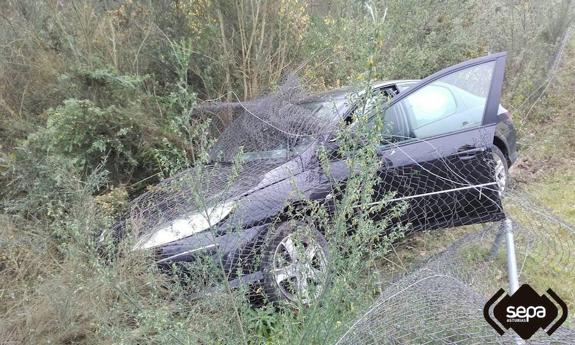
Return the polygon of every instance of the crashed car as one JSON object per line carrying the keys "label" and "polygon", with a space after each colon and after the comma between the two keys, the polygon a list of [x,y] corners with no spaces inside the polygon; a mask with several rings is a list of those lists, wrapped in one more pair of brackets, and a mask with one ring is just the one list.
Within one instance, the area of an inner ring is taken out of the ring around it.
{"label": "crashed car", "polygon": [[[190,168],[134,200],[129,213],[115,226],[135,234],[134,250],[152,251],[158,265],[166,267],[194,261],[206,256],[216,258],[231,286],[260,285],[271,300],[301,301],[308,303],[318,296],[317,287],[329,261],[328,243],[320,228],[306,236],[294,236],[301,221],[291,221],[287,208],[296,208],[304,199],[331,203],[334,183],[344,184],[350,172],[345,160],[335,155],[331,156],[329,176],[324,172],[317,156],[319,146],[334,150],[334,133],[338,123],[350,119],[359,106],[350,101],[351,89],[340,89],[316,96],[301,98],[293,94],[292,88],[286,87],[277,94],[241,104],[242,113],[224,130],[211,152],[211,163]],[[381,82],[373,85],[373,92],[390,98],[383,108],[370,116],[381,117],[385,126],[381,134],[378,194],[384,195],[393,190],[393,198],[384,202],[406,201],[410,206],[401,217],[414,230],[426,230],[502,220],[504,216],[500,200],[508,185],[508,169],[516,159],[515,133],[510,114],[500,103],[506,53],[499,53],[468,61],[442,70],[422,80],[401,80]],[[234,162],[239,155],[243,163],[239,170]],[[297,246],[305,248],[303,252],[296,250]]]}

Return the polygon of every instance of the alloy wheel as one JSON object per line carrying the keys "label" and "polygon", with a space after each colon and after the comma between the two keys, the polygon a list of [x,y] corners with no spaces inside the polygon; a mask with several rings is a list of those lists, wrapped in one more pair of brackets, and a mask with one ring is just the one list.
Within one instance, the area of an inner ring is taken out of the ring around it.
{"label": "alloy wheel", "polygon": [[319,297],[324,288],[327,265],[327,257],[325,249],[312,237],[296,233],[292,233],[283,238],[276,247],[273,256],[272,268],[271,272],[278,290],[284,297],[293,302],[299,302],[303,304],[309,304]]}

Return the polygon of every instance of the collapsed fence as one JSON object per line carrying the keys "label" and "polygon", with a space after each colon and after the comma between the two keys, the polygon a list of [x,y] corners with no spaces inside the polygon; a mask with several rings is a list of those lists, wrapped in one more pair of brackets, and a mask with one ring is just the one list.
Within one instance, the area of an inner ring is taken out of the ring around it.
{"label": "collapsed fence", "polygon": [[[572,313],[570,320],[550,336],[541,330],[526,342],[518,341],[512,330],[500,337],[484,319],[483,310],[488,299],[501,287],[505,287],[506,276],[505,247],[497,240],[501,230],[497,222],[483,226],[475,226],[469,234],[458,240],[441,253],[431,258],[424,264],[412,270],[402,278],[389,285],[378,299],[361,317],[356,320],[336,344],[515,344],[519,343],[538,344],[575,344]],[[515,191],[508,194],[505,201],[514,230],[521,283],[534,283],[540,293],[553,286],[554,279],[572,279],[575,274],[575,227],[551,213],[525,193]],[[546,270],[549,280],[532,282],[529,270]],[[573,301],[573,289],[570,285],[564,297]]]}

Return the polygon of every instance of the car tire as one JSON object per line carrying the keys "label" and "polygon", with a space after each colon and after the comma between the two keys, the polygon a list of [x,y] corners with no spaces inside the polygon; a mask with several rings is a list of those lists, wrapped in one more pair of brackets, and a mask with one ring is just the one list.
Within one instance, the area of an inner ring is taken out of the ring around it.
{"label": "car tire", "polygon": [[500,198],[504,197],[506,192],[509,188],[509,169],[507,159],[503,153],[498,147],[494,145],[492,151],[494,162],[494,176],[497,186],[499,193]]}
{"label": "car tire", "polygon": [[269,238],[264,248],[262,261],[264,278],[263,289],[267,300],[271,302],[279,302],[284,301],[298,305],[309,305],[318,300],[325,289],[327,284],[328,244],[323,235],[314,226],[310,226],[311,222],[297,221],[282,222]]}

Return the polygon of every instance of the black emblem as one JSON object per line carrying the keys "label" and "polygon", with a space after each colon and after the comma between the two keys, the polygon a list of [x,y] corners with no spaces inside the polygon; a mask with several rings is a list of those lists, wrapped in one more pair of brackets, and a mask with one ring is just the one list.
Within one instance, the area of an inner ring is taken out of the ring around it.
{"label": "black emblem", "polygon": [[[540,295],[532,288],[528,284],[524,284],[511,296],[507,295],[501,299],[500,298],[505,292],[502,288],[487,302],[484,308],[484,316],[488,323],[502,336],[505,331],[500,327],[503,326],[507,331],[510,327],[522,338],[526,340],[532,337],[540,328],[545,330],[548,335],[553,334],[557,329],[566,319],[568,314],[567,305],[549,288],[546,293],[552,298],[550,299],[545,295]],[[557,303],[561,308],[562,316],[552,325],[551,325],[558,315],[560,311],[551,299]],[[489,310],[494,303],[493,312],[494,320],[489,314]]]}

